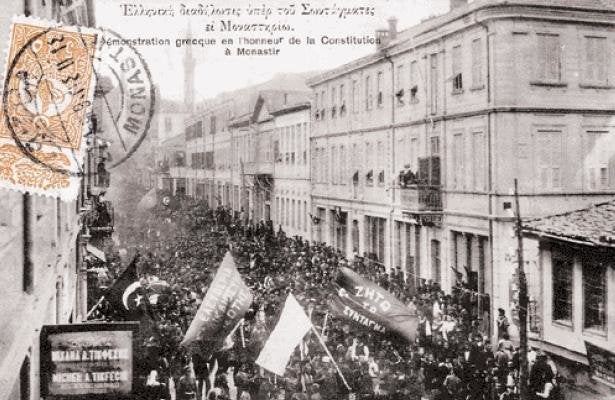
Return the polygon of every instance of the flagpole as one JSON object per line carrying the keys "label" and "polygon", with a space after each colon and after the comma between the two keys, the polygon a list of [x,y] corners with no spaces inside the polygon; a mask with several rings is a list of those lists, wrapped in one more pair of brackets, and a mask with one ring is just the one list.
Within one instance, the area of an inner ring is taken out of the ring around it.
{"label": "flagpole", "polygon": [[101,296],[97,303],[89,310],[86,316],[86,321],[88,317],[95,311],[105,298],[104,294],[103,296]]}
{"label": "flagpole", "polygon": [[329,315],[328,310],[327,312],[324,319],[321,335],[322,334],[324,337],[325,333],[327,322]]}
{"label": "flagpole", "polygon": [[311,325],[311,329],[316,336],[322,346],[336,369],[343,382],[349,391],[352,391],[341,371],[339,367],[334,358],[327,347],[322,338],[314,327],[315,326]]}

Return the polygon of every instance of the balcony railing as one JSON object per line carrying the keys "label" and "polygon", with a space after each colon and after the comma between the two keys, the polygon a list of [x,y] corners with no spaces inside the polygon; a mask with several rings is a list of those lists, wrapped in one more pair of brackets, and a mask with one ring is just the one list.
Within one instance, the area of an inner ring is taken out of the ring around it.
{"label": "balcony railing", "polygon": [[401,196],[400,196],[402,210],[413,212],[436,211],[442,211],[442,193],[441,186],[433,185],[417,184],[400,188]]}

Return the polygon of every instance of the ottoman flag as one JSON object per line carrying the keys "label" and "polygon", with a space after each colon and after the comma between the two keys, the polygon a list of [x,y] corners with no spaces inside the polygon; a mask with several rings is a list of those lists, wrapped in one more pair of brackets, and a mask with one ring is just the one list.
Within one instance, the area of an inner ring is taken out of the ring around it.
{"label": "ottoman flag", "polygon": [[410,314],[408,308],[392,294],[374,283],[360,276],[350,269],[343,266],[336,281],[338,289],[337,295],[332,300],[329,305],[333,312],[340,317],[347,319],[364,328],[382,334],[392,332],[412,342],[417,335],[418,321],[416,316]]}
{"label": "ottoman flag", "polygon": [[198,342],[222,342],[244,316],[252,304],[253,295],[242,279],[236,267],[233,256],[227,252],[209,288],[201,305],[187,331],[181,345],[186,346]]}

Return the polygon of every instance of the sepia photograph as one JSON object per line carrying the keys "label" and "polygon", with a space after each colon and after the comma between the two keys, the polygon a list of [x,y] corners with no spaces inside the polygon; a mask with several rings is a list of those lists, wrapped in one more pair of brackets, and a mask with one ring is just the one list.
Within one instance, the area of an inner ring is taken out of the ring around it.
{"label": "sepia photograph", "polygon": [[0,201],[0,400],[615,400],[615,0],[0,0]]}

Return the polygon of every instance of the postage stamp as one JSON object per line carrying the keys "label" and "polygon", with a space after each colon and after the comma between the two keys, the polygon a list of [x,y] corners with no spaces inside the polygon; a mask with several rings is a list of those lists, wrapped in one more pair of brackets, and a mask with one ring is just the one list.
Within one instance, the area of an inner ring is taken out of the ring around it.
{"label": "postage stamp", "polygon": [[83,137],[89,131],[88,115],[92,104],[95,81],[94,70],[97,35],[95,31],[61,26],[34,19],[14,20],[10,36],[4,80],[0,125],[0,186],[16,190],[59,197],[65,200],[75,199],[78,194],[85,147]]}

